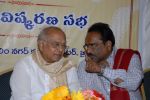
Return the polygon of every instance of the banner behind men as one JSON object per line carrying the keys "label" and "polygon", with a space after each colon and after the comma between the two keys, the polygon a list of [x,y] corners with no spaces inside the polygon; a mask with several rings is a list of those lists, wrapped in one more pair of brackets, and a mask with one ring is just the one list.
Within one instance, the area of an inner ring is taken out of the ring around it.
{"label": "banner behind men", "polygon": [[87,28],[92,24],[96,22],[105,22],[109,24],[113,30],[116,38],[116,47],[130,48],[137,49],[138,29],[138,12],[139,14],[138,5],[138,1],[134,0],[119,0],[73,0],[58,0],[18,0],[0,0],[0,29],[1,27],[0,34],[0,67],[13,67],[14,63],[24,56],[31,54],[36,47],[35,43],[40,30],[46,26],[58,26],[64,30],[67,35],[67,40],[69,48],[68,53],[73,57],[74,61],[78,63],[84,56],[84,52],[82,47],[84,43],[84,39],[86,34]]}

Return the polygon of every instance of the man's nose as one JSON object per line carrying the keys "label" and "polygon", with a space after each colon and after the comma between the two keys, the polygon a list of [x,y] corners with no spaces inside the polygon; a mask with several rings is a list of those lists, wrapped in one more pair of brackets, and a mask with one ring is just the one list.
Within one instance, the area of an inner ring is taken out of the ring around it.
{"label": "man's nose", "polygon": [[63,45],[58,45],[57,48],[60,52],[64,51],[65,49]]}
{"label": "man's nose", "polygon": [[89,46],[86,51],[87,53],[91,53],[93,51]]}

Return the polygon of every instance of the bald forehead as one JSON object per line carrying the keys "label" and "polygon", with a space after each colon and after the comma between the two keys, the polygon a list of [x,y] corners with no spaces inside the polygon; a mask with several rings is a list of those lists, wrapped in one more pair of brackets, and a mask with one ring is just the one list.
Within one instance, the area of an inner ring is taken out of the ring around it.
{"label": "bald forehead", "polygon": [[60,28],[56,27],[49,27],[44,29],[43,28],[43,33],[47,34],[45,35],[50,35],[57,34],[65,36],[65,34]]}
{"label": "bald forehead", "polygon": [[62,32],[64,31],[57,27],[46,27],[48,28],[44,28],[40,33],[38,37],[38,40],[49,39],[54,37],[52,36],[57,36],[62,37],[66,39],[66,36],[64,32]]}

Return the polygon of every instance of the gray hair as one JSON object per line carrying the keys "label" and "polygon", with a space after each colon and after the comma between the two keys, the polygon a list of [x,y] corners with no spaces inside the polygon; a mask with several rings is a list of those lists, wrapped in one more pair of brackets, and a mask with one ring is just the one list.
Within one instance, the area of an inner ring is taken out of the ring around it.
{"label": "gray hair", "polygon": [[48,31],[52,30],[56,30],[64,33],[64,32],[61,28],[53,26],[49,26],[51,27],[47,27],[41,30],[39,35],[38,36],[37,40],[40,41],[38,40],[43,40],[47,39]]}

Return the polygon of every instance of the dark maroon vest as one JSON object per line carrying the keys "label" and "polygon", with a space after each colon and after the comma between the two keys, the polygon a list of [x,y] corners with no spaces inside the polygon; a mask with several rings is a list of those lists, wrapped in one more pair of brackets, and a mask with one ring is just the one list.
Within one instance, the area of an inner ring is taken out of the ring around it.
{"label": "dark maroon vest", "polygon": [[[127,72],[129,64],[133,54],[135,54],[139,55],[140,60],[141,59],[140,55],[138,51],[135,51],[131,49],[118,49],[116,54],[115,56],[113,69],[125,69]],[[129,94],[127,90],[123,88],[117,87],[112,84],[111,85],[110,100],[130,100],[130,98]]]}

